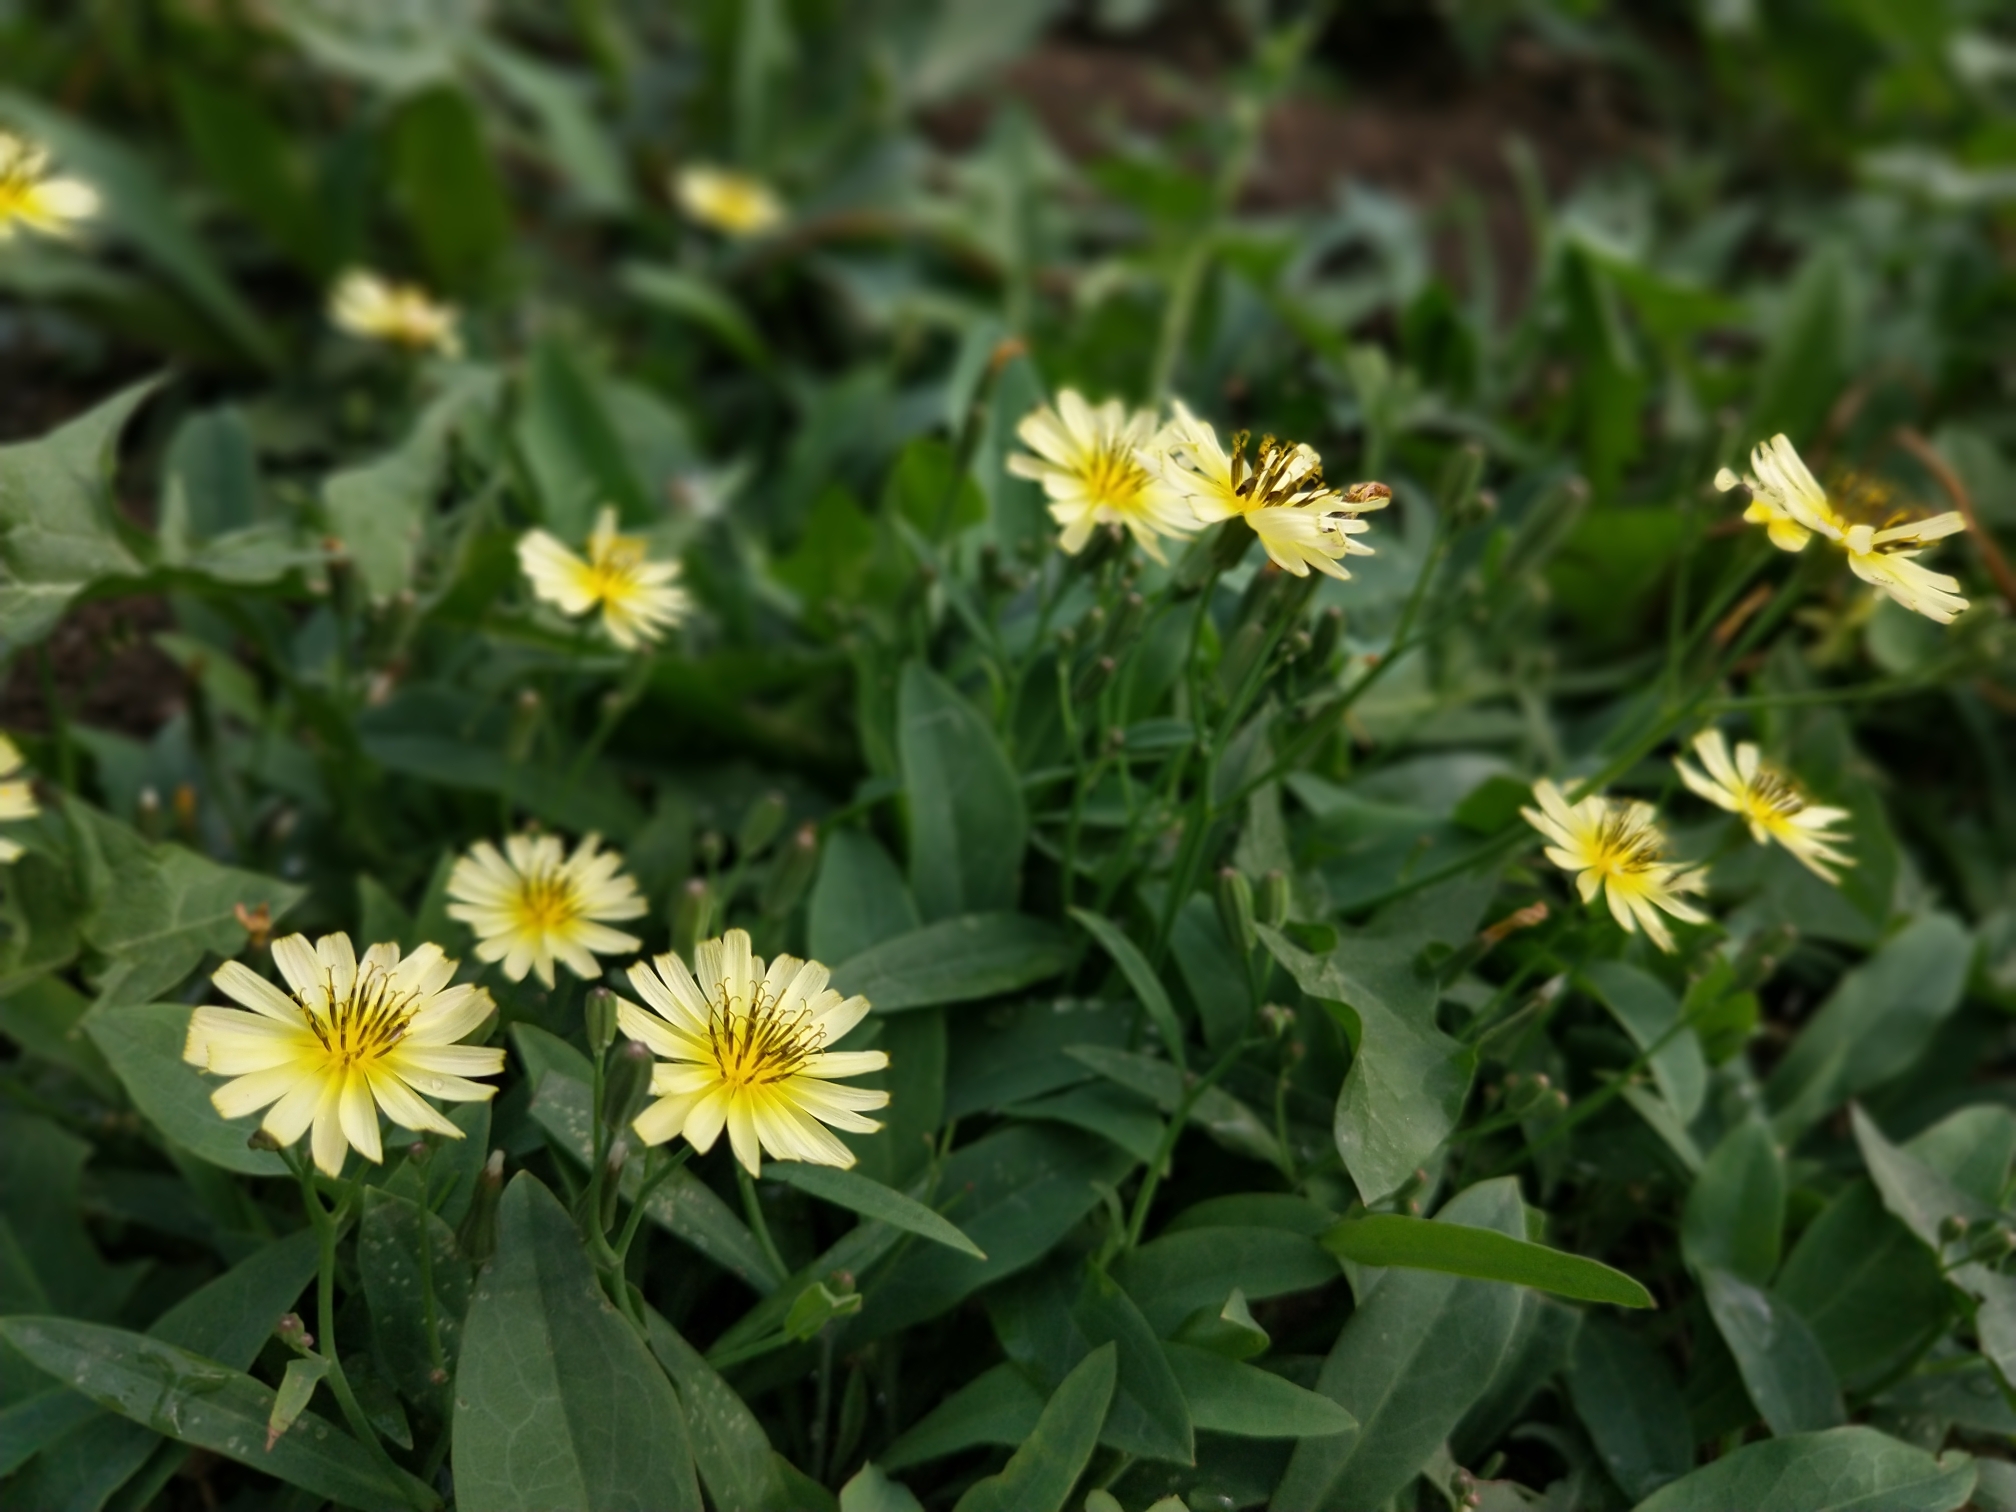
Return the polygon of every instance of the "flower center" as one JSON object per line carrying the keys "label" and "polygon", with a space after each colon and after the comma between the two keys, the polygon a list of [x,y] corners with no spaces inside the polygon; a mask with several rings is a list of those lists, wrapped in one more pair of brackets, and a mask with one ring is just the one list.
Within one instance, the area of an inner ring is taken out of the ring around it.
{"label": "flower center", "polygon": [[579,918],[580,910],[574,889],[566,879],[553,873],[539,872],[524,876],[516,902],[522,928],[552,932],[563,929]]}
{"label": "flower center", "polygon": [[1589,866],[1609,877],[1634,877],[1651,871],[1661,863],[1664,852],[1662,840],[1657,833],[1628,813],[1618,813],[1605,818],[1594,834],[1590,847]]}
{"label": "flower center", "polygon": [[816,1027],[809,1009],[786,1015],[776,1000],[767,997],[759,984],[746,1011],[741,1011],[723,982],[712,995],[708,1031],[710,1049],[722,1079],[736,1090],[778,1082],[798,1072],[823,1044],[823,1031]]}
{"label": "flower center", "polygon": [[1325,488],[1320,463],[1310,462],[1297,446],[1281,442],[1271,435],[1264,436],[1250,464],[1246,455],[1251,433],[1241,430],[1232,437],[1231,475],[1234,491],[1244,512],[1292,504],[1298,496],[1320,493]]}
{"label": "flower center", "polygon": [[628,597],[636,588],[636,571],[645,559],[646,543],[639,537],[611,535],[594,543],[591,548],[589,568],[590,591],[603,601],[619,600]]}
{"label": "flower center", "polygon": [[394,992],[390,976],[371,965],[361,969],[348,999],[334,1002],[333,977],[330,981],[332,1008],[326,1018],[303,1006],[303,1018],[331,1060],[342,1066],[367,1064],[383,1056],[403,1038],[413,1016],[416,994]]}
{"label": "flower center", "polygon": [[1080,479],[1095,503],[1127,512],[1135,507],[1147,482],[1147,475],[1129,451],[1124,451],[1110,443],[1101,443],[1086,456],[1079,470]]}
{"label": "flower center", "polygon": [[1788,820],[1808,807],[1806,800],[1790,779],[1766,768],[1760,768],[1742,791],[1741,798],[1747,814],[1766,822]]}

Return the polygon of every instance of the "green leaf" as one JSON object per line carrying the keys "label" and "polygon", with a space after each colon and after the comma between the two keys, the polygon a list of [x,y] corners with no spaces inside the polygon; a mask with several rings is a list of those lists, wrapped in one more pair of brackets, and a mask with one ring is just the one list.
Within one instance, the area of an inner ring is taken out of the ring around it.
{"label": "green leaf", "polygon": [[1113,1262],[1110,1273],[1130,1293],[1158,1335],[1170,1336],[1201,1308],[1220,1309],[1235,1287],[1252,1301],[1305,1291],[1334,1283],[1340,1274],[1337,1263],[1315,1240],[1287,1230],[1241,1227],[1206,1227],[1166,1234],[1127,1252]]}
{"label": "green leaf", "polygon": [[766,1163],[763,1173],[827,1202],[850,1209],[868,1219],[881,1221],[983,1261],[988,1257],[954,1225],[929,1208],[902,1193],[851,1170],[788,1161]]}
{"label": "green leaf", "polygon": [[1235,1286],[1223,1307],[1214,1311],[1207,1306],[1194,1311],[1174,1333],[1174,1341],[1215,1353],[1230,1359],[1243,1361],[1264,1353],[1270,1346],[1271,1338],[1253,1318],[1243,1290]]}
{"label": "green leaf", "polygon": [[1074,1486],[1092,1457],[1115,1385],[1117,1374],[1117,1350],[1111,1344],[1095,1349],[1063,1381],[1044,1408],[1032,1433],[1000,1473],[977,1482],[958,1500],[954,1512],[1062,1512]]}
{"label": "green leaf", "polygon": [[1178,1069],[1187,1070],[1184,1048],[1184,1033],[1166,989],[1145,957],[1116,924],[1101,915],[1086,909],[1073,907],[1070,913],[1098,942],[1121,970],[1138,999],[1157,1027]]}
{"label": "green leaf", "polygon": [[1072,961],[1068,938],[1056,925],[1019,913],[991,912],[945,918],[871,946],[843,962],[833,971],[833,986],[842,993],[866,995],[876,1011],[885,1013],[999,996],[1025,988],[1062,972]]}
{"label": "green leaf", "polygon": [[898,455],[886,481],[880,503],[883,515],[901,517],[927,541],[938,541],[985,521],[987,514],[986,498],[969,472],[962,470],[955,449],[939,437],[923,436],[909,441]]}
{"label": "green leaf", "polygon": [[646,1311],[651,1350],[677,1387],[701,1479],[716,1507],[746,1509],[750,1512],[797,1512],[780,1468],[784,1462],[775,1454],[759,1421],[736,1393],[656,1311]]}
{"label": "green leaf", "polygon": [[258,95],[211,73],[197,74],[184,66],[168,70],[169,92],[180,129],[208,177],[282,252],[319,281],[325,279],[343,263],[343,253],[282,124],[269,112]]}
{"label": "green leaf", "polygon": [[[69,1070],[102,1099],[113,1102],[120,1095],[118,1080],[100,1052],[83,1031],[82,1023],[91,1001],[58,976],[40,976],[35,980],[13,987],[0,997],[0,1033],[13,1040],[23,1051]],[[13,864],[16,880],[28,858],[24,857]]]}
{"label": "green leaf", "polygon": [[1958,1008],[1974,952],[1974,941],[1958,921],[1948,914],[1928,913],[1885,942],[1873,957],[1843,976],[1827,1000],[1806,1024],[1765,1085],[1780,1141],[1792,1141],[1847,1100],[1881,1085],[1910,1067],[1926,1049],[1938,1027]]}
{"label": "green leaf", "polygon": [[616,508],[620,519],[635,523],[651,518],[655,512],[634,472],[595,379],[560,340],[548,339],[536,346],[524,378],[514,430],[517,448],[535,485],[546,525],[564,541],[578,549],[604,505]]}
{"label": "green leaf", "polygon": [[[1399,1492],[1422,1468],[1489,1384],[1515,1333],[1522,1294],[1495,1284],[1419,1271],[1399,1271],[1384,1275],[1347,1321],[1318,1378],[1315,1389],[1343,1407],[1361,1424],[1358,1435],[1299,1442],[1273,1497],[1278,1507],[1377,1507]],[[1488,1227],[1517,1239],[1524,1234],[1524,1208],[1515,1178],[1503,1178],[1471,1187],[1452,1200],[1432,1221]]]}
{"label": "green leaf", "polygon": [[919,663],[906,664],[899,688],[897,741],[908,806],[911,888],[923,916],[930,922],[963,914],[1013,909],[1019,897],[1022,859],[1028,841],[1028,822],[1020,781],[990,726],[958,691]]}
{"label": "green leaf", "polygon": [[1781,1299],[1738,1276],[1713,1266],[1697,1267],[1711,1315],[1735,1359],[1749,1395],[1773,1433],[1782,1436],[1839,1426],[1845,1419],[1838,1384],[1821,1346],[1803,1320]]}
{"label": "green leaf", "polygon": [[[356,1245],[356,1264],[370,1312],[374,1358],[384,1376],[402,1395],[446,1420],[450,1403],[447,1384],[432,1379],[437,1367],[453,1375],[471,1290],[471,1270],[458,1249],[453,1229],[424,1206],[425,1175],[409,1164],[382,1188],[366,1189]],[[429,1247],[423,1266],[422,1243]],[[440,1352],[430,1343],[430,1329]]]}
{"label": "green leaf", "polygon": [[1350,1413],[1334,1401],[1273,1374],[1215,1352],[1172,1341],[1163,1346],[1198,1430],[1260,1439],[1325,1437],[1355,1431],[1358,1425]]}
{"label": "green leaf", "polygon": [[1059,1122],[1100,1135],[1146,1164],[1157,1157],[1167,1125],[1139,1095],[1105,1081],[1076,1087],[1025,1102],[1012,1104],[1001,1110],[1011,1117]]}
{"label": "green leaf", "polygon": [[1195,1439],[1191,1415],[1183,1391],[1154,1331],[1128,1294],[1108,1276],[1089,1266],[1070,1318],[1086,1344],[1095,1349],[1110,1343],[1117,1349],[1117,1386],[1100,1441],[1139,1458],[1189,1465],[1195,1463]]}
{"label": "green leaf", "polygon": [[277,1440],[288,1431],[306,1409],[317,1387],[329,1371],[330,1361],[321,1357],[297,1357],[288,1361],[268,1418],[266,1430],[266,1446],[269,1451]]}
{"label": "green leaf", "polygon": [[1917,1355],[1926,1341],[1943,1330],[1952,1313],[1951,1295],[1932,1253],[1888,1211],[1873,1184],[1859,1179],[1842,1190],[1805,1229],[1786,1260],[1773,1292],[1807,1322],[1844,1386],[1859,1391],[1883,1379]]}
{"label": "green leaf", "polygon": [[1598,998],[1622,1026],[1641,1052],[1652,1051],[1648,1065],[1666,1103],[1672,1108],[1682,1125],[1691,1123],[1700,1110],[1706,1094],[1708,1070],[1700,1042],[1692,1027],[1681,1025],[1681,1006],[1662,982],[1649,974],[1618,961],[1601,961],[1586,966],[1581,973]]}
{"label": "green leaf", "polygon": [[878,841],[863,830],[845,828],[829,831],[823,840],[819,871],[808,900],[808,952],[814,960],[845,963],[880,943],[917,930],[921,922],[901,874]]}
{"label": "green leaf", "polygon": [[422,412],[404,441],[384,455],[328,475],[321,488],[329,523],[374,603],[384,605],[414,584],[429,521],[436,511],[437,499],[451,453],[453,437],[468,416],[494,406],[502,385],[498,375],[487,370],[462,368]]}
{"label": "green leaf", "polygon": [[1695,1269],[1717,1268],[1760,1287],[1769,1283],[1778,1267],[1785,1210],[1785,1177],[1781,1157],[1769,1127],[1753,1116],[1736,1125],[1713,1149],[1687,1196],[1681,1223],[1682,1252]]}
{"label": "green leaf", "polygon": [[884,1337],[948,1310],[984,1286],[1033,1264],[1061,1241],[1100,1200],[1095,1183],[1116,1184],[1134,1162],[1104,1141],[1087,1138],[1069,1130],[1022,1124],[999,1129],[954,1152],[944,1165],[938,1189],[956,1198],[948,1213],[989,1258],[982,1262],[939,1246],[910,1250],[868,1291],[865,1309],[846,1336],[851,1346]]}
{"label": "green leaf", "polygon": [[0,1341],[104,1407],[166,1436],[203,1448],[326,1498],[358,1507],[439,1505],[432,1493],[409,1475],[389,1483],[362,1445],[308,1413],[268,1450],[264,1441],[276,1394],[249,1375],[158,1339],[108,1327],[59,1318],[15,1317],[0,1320]]}
{"label": "green leaf", "polygon": [[458,1505],[472,1512],[588,1507],[652,1512],[701,1506],[679,1400],[644,1344],[603,1296],[567,1212],[536,1178],[520,1172],[499,1204],[498,1252],[479,1278],[469,1312],[455,1385],[454,1470]]}
{"label": "green leaf", "polygon": [[872,1461],[863,1466],[841,1489],[839,1501],[840,1512],[924,1512],[923,1504],[904,1486],[890,1478]]}
{"label": "green leaf", "polygon": [[1747,437],[1760,440],[1782,432],[1799,439],[1815,434],[1848,378],[1847,333],[1853,328],[1847,296],[1845,261],[1839,248],[1824,245],[1810,255],[1784,295],[1777,320],[1756,375],[1753,401],[1746,428]]}
{"label": "green leaf", "polygon": [[988,1369],[953,1393],[905,1431],[882,1453],[881,1462],[888,1468],[899,1469],[983,1445],[1020,1445],[1032,1435],[1045,1405],[1043,1396],[1018,1366],[1004,1361]]}
{"label": "green leaf", "polygon": [[1745,1445],[1660,1490],[1638,1505],[1636,1512],[1858,1512],[1954,1512],[1969,1500],[1977,1479],[1973,1460],[1955,1451],[1940,1458],[1868,1427],[1852,1426]]}
{"label": "green leaf", "polygon": [[[135,385],[40,439],[0,447],[0,653],[9,656],[44,637],[78,594],[100,578],[138,575],[143,569],[116,534],[110,485],[119,436],[134,412],[159,386],[156,378]],[[6,96],[0,93],[0,113],[4,113]]]}
{"label": "green leaf", "polygon": [[1566,1379],[1569,1396],[1608,1472],[1629,1497],[1636,1501],[1689,1472],[1694,1462],[1694,1448],[1682,1392],[1664,1355],[1635,1333],[1605,1318],[1585,1318],[1572,1347]]}
{"label": "green leaf", "polygon": [[1531,1287],[1580,1300],[1645,1309],[1657,1305],[1641,1283],[1607,1265],[1488,1229],[1390,1214],[1374,1214],[1341,1221],[1320,1237],[1325,1247],[1341,1258],[1372,1267],[1407,1267]]}
{"label": "green leaf", "polygon": [[625,163],[593,103],[594,88],[586,78],[538,60],[479,31],[473,32],[465,52],[501,90],[534,119],[545,155],[561,171],[575,199],[584,210],[605,214],[623,213],[633,207]]}
{"label": "green leaf", "polygon": [[442,83],[402,100],[391,122],[389,137],[389,186],[392,199],[406,219],[434,281],[445,290],[471,293],[491,280],[512,237],[511,210],[483,135],[482,120],[468,96],[459,88]]}
{"label": "green leaf", "polygon": [[731,296],[699,276],[665,264],[632,262],[618,268],[618,283],[626,292],[651,305],[696,324],[707,331],[753,367],[769,370],[777,360],[751,318]]}
{"label": "green leaf", "polygon": [[[1153,1101],[1163,1111],[1174,1115],[1188,1091],[1188,1074],[1169,1063],[1140,1054],[1093,1045],[1072,1045],[1066,1051],[1070,1057],[1104,1077]],[[1276,1135],[1252,1109],[1215,1085],[1195,1097],[1188,1116],[1222,1147],[1266,1163],[1279,1164],[1282,1158]]]}
{"label": "green leaf", "polygon": [[287,1167],[276,1153],[250,1149],[246,1142],[259,1126],[260,1114],[249,1114],[228,1121],[218,1113],[210,1098],[225,1079],[209,1076],[182,1058],[193,1008],[165,1003],[96,1010],[84,1020],[86,1031],[114,1069],[137,1108],[171,1141],[214,1165],[251,1175],[285,1175]]}

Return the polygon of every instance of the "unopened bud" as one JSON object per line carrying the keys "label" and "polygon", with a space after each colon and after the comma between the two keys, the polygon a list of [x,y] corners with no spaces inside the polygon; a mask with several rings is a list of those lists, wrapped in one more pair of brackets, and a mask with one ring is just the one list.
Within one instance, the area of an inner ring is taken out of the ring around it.
{"label": "unopened bud", "polygon": [[1228,696],[1237,693],[1260,656],[1267,634],[1265,624],[1257,617],[1248,619],[1237,628],[1223,653],[1218,673],[1221,686]]}
{"label": "unopened bud", "polygon": [[1939,1233],[1943,1242],[1948,1243],[1958,1242],[1966,1237],[1968,1230],[1967,1220],[1958,1214],[1949,1214],[1939,1223]]}
{"label": "unopened bud", "polygon": [[630,1147],[628,1139],[620,1136],[611,1141],[604,1162],[603,1180],[601,1186],[599,1221],[605,1233],[614,1224],[618,1213],[622,1171],[627,1162]]}
{"label": "unopened bud", "polygon": [[673,939],[675,951],[690,960],[698,942],[707,935],[711,926],[715,902],[712,888],[704,877],[695,877],[688,880],[681,889],[675,902],[673,916]]}
{"label": "unopened bud", "polygon": [[514,764],[522,763],[530,754],[542,724],[544,713],[544,701],[536,689],[528,687],[520,690],[516,698],[504,743],[507,760]]}
{"label": "unopened bud", "polygon": [[278,1139],[262,1126],[254,1130],[248,1137],[246,1143],[248,1149],[260,1152],[276,1152],[283,1147]]}
{"label": "unopened bud", "polygon": [[718,868],[727,848],[725,838],[717,831],[709,829],[699,836],[696,842],[696,850],[699,858],[705,868],[710,871]]}
{"label": "unopened bud", "polygon": [[761,853],[781,831],[788,813],[787,801],[782,793],[771,791],[758,798],[745,813],[738,831],[736,841],[739,855],[746,857]]}
{"label": "unopened bud", "polygon": [[1227,938],[1235,950],[1250,954],[1257,945],[1253,893],[1249,880],[1235,868],[1228,866],[1218,870],[1216,902],[1221,923]]}
{"label": "unopened bud", "polygon": [[1259,1019],[1270,1035],[1278,1039],[1286,1035],[1294,1026],[1296,1017],[1293,1009],[1277,1003],[1267,1003],[1259,1009]]}
{"label": "unopened bud", "polygon": [[1109,655],[1101,655],[1088,664],[1079,674],[1072,687],[1071,694],[1074,704],[1087,705],[1097,699],[1110,683],[1117,669],[1116,659]]}
{"label": "unopened bud", "polygon": [[1258,905],[1258,916],[1261,922],[1277,927],[1287,920],[1291,905],[1291,890],[1288,878],[1280,869],[1269,870],[1263,878]]}
{"label": "unopened bud", "polygon": [[605,1127],[613,1131],[626,1129],[642,1108],[648,1095],[654,1069],[654,1059],[648,1046],[637,1040],[625,1040],[608,1060],[605,1074],[601,1115]]}
{"label": "unopened bud", "polygon": [[1137,591],[1129,591],[1122,598],[1109,624],[1103,648],[1107,652],[1116,656],[1124,653],[1138,634],[1146,614],[1145,597]]}
{"label": "unopened bud", "polygon": [[458,1246],[462,1254],[473,1264],[481,1265],[496,1252],[497,1213],[504,1182],[505,1152],[496,1148],[477,1177],[469,1208],[458,1231]]}
{"label": "unopened bud", "polygon": [[302,1318],[297,1313],[289,1312],[279,1317],[274,1331],[275,1337],[291,1349],[302,1352],[312,1349],[315,1341],[313,1335],[308,1331]]}
{"label": "unopened bud", "polygon": [[410,1142],[406,1150],[408,1162],[417,1167],[424,1167],[431,1159],[432,1147],[425,1139],[417,1139]]}
{"label": "unopened bud", "polygon": [[589,989],[585,996],[583,1008],[586,1032],[591,1053],[599,1057],[604,1054],[615,1039],[617,1028],[617,1011],[615,994],[606,987],[598,985]]}
{"label": "unopened bud", "polygon": [[172,801],[177,826],[185,836],[193,838],[196,834],[198,803],[197,792],[191,783],[178,783],[174,791]]}
{"label": "unopened bud", "polygon": [[1118,524],[1108,523],[1094,531],[1091,539],[1073,560],[1077,568],[1087,574],[1095,573],[1124,554],[1127,540],[1126,530]]}
{"label": "unopened bud", "polygon": [[760,904],[765,916],[781,917],[789,913],[806,891],[816,870],[819,852],[819,833],[816,824],[807,823],[799,827],[788,843],[780,848],[762,893]]}

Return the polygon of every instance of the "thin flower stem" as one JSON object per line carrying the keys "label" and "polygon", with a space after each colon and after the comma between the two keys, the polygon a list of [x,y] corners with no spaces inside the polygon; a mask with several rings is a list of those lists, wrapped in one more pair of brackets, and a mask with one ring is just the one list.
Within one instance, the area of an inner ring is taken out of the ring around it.
{"label": "thin flower stem", "polygon": [[750,1227],[765,1255],[779,1277],[788,1278],[792,1273],[791,1268],[786,1265],[772,1236],[760,1203],[754,1180],[740,1161],[736,1159],[734,1167]]}
{"label": "thin flower stem", "polygon": [[682,1145],[678,1151],[669,1157],[662,1156],[661,1149],[654,1147],[650,1152],[646,1177],[632,1201],[631,1212],[613,1250],[619,1264],[626,1262],[628,1253],[646,1215],[648,1200],[661,1185],[685,1165],[693,1153],[691,1145]]}
{"label": "thin flower stem", "polygon": [[1241,1054],[1254,1042],[1246,1037],[1232,1044],[1206,1073],[1190,1081],[1171,1116],[1138,1190],[1128,1225],[1126,1248],[1131,1249],[1139,1245],[1148,1215],[1165,1170],[1173,1155],[1174,1147],[1198,1100],[1229,1072]]}

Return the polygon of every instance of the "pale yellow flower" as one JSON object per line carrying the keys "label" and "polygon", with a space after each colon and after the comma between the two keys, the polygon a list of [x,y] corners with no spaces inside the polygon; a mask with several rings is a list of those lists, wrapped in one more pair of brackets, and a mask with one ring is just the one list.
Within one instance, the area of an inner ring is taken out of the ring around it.
{"label": "pale yellow flower", "polygon": [[645,539],[618,533],[616,510],[604,507],[588,539],[585,561],[543,528],[529,531],[518,542],[517,555],[536,595],[570,616],[581,616],[601,607],[603,628],[617,645],[629,651],[659,640],[664,630],[677,625],[691,609],[690,595],[673,584],[682,571],[679,562],[648,560]]}
{"label": "pale yellow flower", "polygon": [[1586,905],[1605,892],[1612,915],[1628,933],[1641,927],[1659,949],[1670,952],[1675,945],[1659,911],[1687,922],[1706,922],[1706,916],[1677,895],[1703,889],[1701,873],[1665,860],[1665,838],[1658,827],[1652,804],[1590,795],[1571,806],[1553,782],[1542,778],[1532,788],[1540,809],[1522,808],[1522,815],[1551,842],[1544,852],[1552,863],[1575,874],[1578,891]]}
{"label": "pale yellow flower", "polygon": [[91,185],[76,179],[52,177],[47,174],[48,154],[41,146],[0,131],[0,243],[12,238],[18,225],[54,237],[73,236],[77,223],[95,216],[101,205],[100,195]]}
{"label": "pale yellow flower", "polygon": [[673,193],[684,213],[697,222],[736,237],[753,238],[772,231],[786,220],[786,209],[777,194],[760,179],[720,167],[695,164],[677,172],[673,180]]}
{"label": "pale yellow flower", "polygon": [[1319,455],[1308,445],[1263,437],[1255,455],[1248,459],[1249,432],[1235,432],[1229,453],[1217,440],[1214,428],[1177,401],[1174,416],[1152,444],[1139,450],[1137,460],[1188,503],[1199,521],[1208,524],[1235,517],[1242,518],[1258,536],[1269,558],[1284,570],[1305,577],[1312,567],[1340,580],[1351,576],[1339,560],[1346,555],[1373,555],[1373,549],[1350,539],[1370,529],[1360,514],[1387,506],[1392,492],[1381,483],[1358,484],[1341,491],[1325,483]]}
{"label": "pale yellow flower", "polygon": [[437,302],[416,285],[390,282],[374,272],[352,269],[341,276],[329,298],[329,318],[339,329],[366,339],[381,341],[416,351],[433,350],[446,357],[458,356],[461,350],[455,308]]}
{"label": "pale yellow flower", "polygon": [[[41,811],[30,782],[25,780],[3,780],[16,778],[25,766],[24,758],[9,737],[0,733],[0,824],[36,817]],[[23,854],[23,846],[10,839],[0,836],[0,864],[9,864]]]}
{"label": "pale yellow flower", "polygon": [[473,985],[449,986],[458,964],[429,943],[403,958],[397,944],[376,944],[358,962],[348,935],[337,933],[312,944],[300,933],[272,942],[272,956],[289,990],[283,991],[238,962],[226,962],[211,978],[220,991],[251,1012],[208,1005],[194,1009],[183,1059],[230,1080],[211,1095],[214,1107],[226,1119],[268,1108],[261,1127],[284,1147],[310,1132],[315,1166],[331,1177],[339,1175],[350,1147],[374,1163],[382,1161],[378,1112],[406,1130],[463,1137],[421,1094],[453,1101],[486,1101],[497,1089],[468,1078],[498,1074],[504,1067],[504,1050],[457,1043],[487,1020],[494,1007],[487,991]]}
{"label": "pale yellow flower", "polygon": [[1853,859],[1834,847],[1848,838],[1832,828],[1849,817],[1844,809],[1813,805],[1789,776],[1762,762],[1757,744],[1740,742],[1732,755],[1722,732],[1708,728],[1694,738],[1693,747],[1706,769],[1705,774],[1682,758],[1675,758],[1674,767],[1689,790],[1743,819],[1759,845],[1775,841],[1823,879],[1834,883],[1838,875],[1830,867],[1853,865]]}
{"label": "pale yellow flower", "polygon": [[845,1167],[855,1164],[854,1154],[821,1124],[868,1134],[882,1126],[862,1114],[888,1105],[888,1092],[835,1085],[833,1081],[882,1069],[889,1063],[885,1052],[828,1050],[869,1013],[871,1004],[860,995],[844,998],[829,986],[826,966],[782,954],[768,963],[752,954],[749,934],[738,929],[696,946],[694,976],[676,954],[632,966],[629,980],[654,1013],[618,998],[618,1020],[625,1034],[646,1044],[659,1059],[651,1085],[654,1101],[635,1118],[633,1128],[650,1145],[683,1135],[702,1154],[713,1146],[725,1126],[735,1158],[753,1175],[760,1174],[760,1156]]}
{"label": "pale yellow flower", "polygon": [[623,872],[620,852],[599,850],[599,836],[589,835],[568,855],[557,835],[508,836],[502,853],[487,841],[478,843],[452,868],[447,887],[449,916],[469,925],[478,938],[476,955],[485,962],[502,961],[506,977],[517,982],[534,972],[548,989],[555,985],[557,960],[585,980],[601,975],[595,956],[639,950],[640,938],[606,926],[607,922],[639,918],[649,911],[633,877]]}
{"label": "pale yellow flower", "polygon": [[1724,467],[1714,481],[1722,492],[1747,484],[1752,498],[1743,518],[1765,525],[1773,544],[1788,552],[1802,551],[1814,534],[1842,548],[1854,573],[1908,609],[1945,624],[1969,607],[1954,577],[1930,571],[1913,560],[1926,545],[1966,529],[1963,515],[1953,511],[1918,520],[1896,514],[1880,523],[1853,523],[1831,500],[1782,433],[1752,449],[1752,476],[1741,479]]}
{"label": "pale yellow flower", "polygon": [[1196,516],[1182,496],[1140,462],[1141,451],[1151,445],[1159,429],[1153,412],[1144,409],[1129,414],[1119,400],[1108,400],[1095,408],[1073,389],[1060,392],[1055,408],[1042,406],[1019,422],[1016,435],[1037,455],[1017,453],[1006,459],[1010,472],[1041,483],[1049,500],[1048,509],[1061,528],[1060,548],[1073,555],[1083,549],[1097,526],[1107,523],[1123,524],[1143,550],[1160,563],[1165,560],[1158,538],[1187,536],[1197,528]]}

